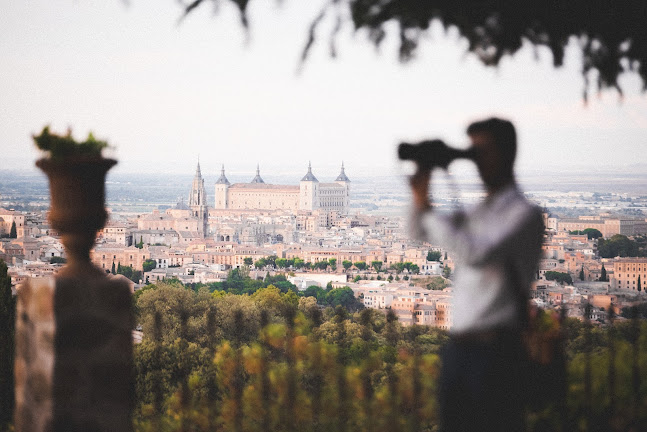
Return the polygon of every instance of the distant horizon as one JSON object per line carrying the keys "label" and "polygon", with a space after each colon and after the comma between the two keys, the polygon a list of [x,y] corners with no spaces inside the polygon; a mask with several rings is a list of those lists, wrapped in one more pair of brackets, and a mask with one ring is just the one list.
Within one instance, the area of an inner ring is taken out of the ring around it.
{"label": "distant horizon", "polygon": [[[647,172],[637,163],[632,167],[610,167],[580,168],[570,166],[566,169],[553,166],[519,170],[517,180],[523,190],[530,193],[547,192],[593,192],[627,194],[634,196],[647,196]],[[362,189],[406,191],[407,187],[408,166],[395,164],[385,168],[356,167],[354,161],[344,161],[346,174],[351,179],[351,192],[357,192],[358,185]],[[196,168],[194,164],[190,169],[170,171],[158,170],[151,172],[145,171],[135,172],[113,169],[107,174],[107,186],[139,182],[143,185],[163,185],[165,181],[175,189],[189,189]],[[477,172],[470,162],[462,161],[450,168],[450,177],[447,176],[439,169],[434,176],[433,182],[442,188],[450,188],[453,181],[463,192],[478,190],[482,184]],[[261,176],[267,183],[280,184],[298,184],[307,171],[307,160],[301,168],[294,164],[277,167],[271,164],[261,165],[260,172]],[[45,186],[47,180],[45,174],[35,167],[28,170],[13,168],[6,169],[0,168],[0,181],[4,176],[5,186],[13,181],[20,183],[35,181]],[[256,164],[240,163],[230,169],[225,168],[228,180],[233,183],[247,183],[255,176]],[[200,160],[201,170],[209,196],[212,196],[214,184],[220,175],[220,164],[213,164]],[[313,164],[313,173],[320,182],[332,182],[340,172],[341,161],[337,166],[328,166]],[[171,194],[168,200],[173,200],[177,194]]]}
{"label": "distant horizon", "polygon": [[[342,161],[349,176],[358,175],[367,177],[404,174],[413,169],[408,162],[396,161],[395,152],[392,161],[381,164],[371,164],[340,158],[338,163],[325,162],[320,164],[316,159],[297,162],[253,161],[248,162],[232,161],[223,161],[211,162],[204,157],[200,157],[201,170],[203,174],[219,176],[223,164],[226,174],[242,175],[255,174],[256,166],[260,165],[261,176],[269,173],[274,174],[279,170],[287,174],[297,174],[306,175],[308,163],[312,163],[313,173],[317,176],[327,177],[339,174]],[[535,164],[517,165],[516,172],[519,177],[544,174],[577,175],[590,175],[595,173],[644,174],[644,163],[635,161],[614,165],[571,162],[549,161],[540,166]],[[198,161],[197,156],[191,161],[181,160],[157,161],[153,164],[140,160],[121,160],[117,157],[117,165],[109,172],[122,175],[153,174],[193,175]],[[3,164],[0,168],[0,172],[8,172],[41,173],[35,164],[38,157],[30,161],[24,158],[3,158]],[[469,167],[470,162],[462,162],[458,168],[451,168],[459,175],[463,175],[467,172],[471,175],[476,175],[475,171]],[[116,158],[112,154],[107,154],[103,157]]]}
{"label": "distant horizon", "polygon": [[[344,159],[350,175],[371,175],[402,171],[394,157],[397,143],[438,137],[455,146],[466,145],[465,129],[470,122],[494,115],[512,120],[519,134],[519,177],[552,167],[597,172],[609,165],[620,171],[647,164],[647,100],[637,72],[623,72],[618,79],[625,97],[610,89],[583,103],[582,53],[573,37],[564,52],[564,66],[555,69],[549,49],[525,44],[513,57],[505,57],[497,68],[487,68],[472,54],[466,54],[468,42],[452,28],[444,29],[437,19],[422,38],[415,60],[407,64],[398,63],[398,29],[390,25],[378,53],[363,33],[346,26],[337,35],[337,58],[331,59],[325,37],[319,37],[300,73],[296,73],[311,21],[319,14],[320,2],[251,2],[248,12],[250,27],[247,33],[241,28],[237,9],[225,1],[218,16],[201,7],[179,24],[182,8],[175,2],[129,2],[54,2],[35,0],[28,2],[4,2],[0,8],[0,95],[0,152],[3,166],[30,171],[39,155],[30,137],[47,125],[60,134],[71,127],[75,137],[82,138],[90,131],[114,147],[105,154],[120,160],[113,173],[192,172],[199,155],[208,173],[216,173],[223,162],[228,170],[251,172],[259,162],[262,170],[302,171],[311,159],[317,174],[328,178]],[[321,36],[334,27],[334,19],[321,22]],[[597,77],[594,71],[586,77],[594,84]]]}

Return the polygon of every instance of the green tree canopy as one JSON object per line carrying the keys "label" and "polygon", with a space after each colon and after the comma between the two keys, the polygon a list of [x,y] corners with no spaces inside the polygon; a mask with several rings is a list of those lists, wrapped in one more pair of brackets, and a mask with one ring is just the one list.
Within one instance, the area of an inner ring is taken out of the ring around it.
{"label": "green tree canopy", "polygon": [[[138,319],[146,336],[151,337],[155,334],[154,327],[154,317],[156,312],[160,312],[163,316],[161,334],[163,340],[171,342],[180,337],[180,317],[184,312],[187,316],[196,317],[204,314],[204,305],[196,309],[195,292],[186,288],[179,283],[165,281],[154,285],[150,285],[148,289],[140,294],[136,300]],[[197,327],[205,325],[193,320],[185,336],[187,340],[194,341],[200,337]]]}
{"label": "green tree canopy", "polygon": [[607,240],[600,238],[598,241],[598,252],[601,258],[613,258],[617,256],[624,257],[636,257],[645,255],[645,251],[640,249],[638,243],[623,235],[617,234]]}
{"label": "green tree canopy", "polygon": [[582,233],[586,234],[589,240],[593,239],[597,239],[603,237],[602,233],[598,230],[593,228],[586,228]]}
{"label": "green tree canopy", "polygon": [[287,267],[287,259],[281,258],[279,258],[275,260],[276,265],[278,268],[282,268],[282,269]]}
{"label": "green tree canopy", "polygon": [[148,259],[143,262],[143,270],[144,272],[148,272],[156,268],[156,261],[151,259]]}
{"label": "green tree canopy", "polygon": [[399,262],[391,265],[391,269],[395,270],[397,274],[398,273],[401,273],[404,269],[405,268],[404,263],[400,262]]}
{"label": "green tree canopy", "polygon": [[314,263],[313,268],[317,269],[324,270],[328,267],[329,263],[327,260],[324,260]]}
{"label": "green tree canopy", "polygon": [[587,228],[583,230],[577,230],[569,231],[569,234],[580,235],[587,235],[588,240],[600,238],[604,235],[598,230],[593,228]]}
{"label": "green tree canopy", "polygon": [[276,266],[276,261],[278,257],[275,255],[270,255],[265,258],[267,265],[274,267]]}
{"label": "green tree canopy", "polygon": [[365,270],[367,267],[366,262],[362,261],[357,261],[359,262],[355,262],[354,265],[357,269],[361,270]]}
{"label": "green tree canopy", "polygon": [[546,280],[554,280],[560,283],[561,284],[569,284],[569,285],[573,283],[571,275],[567,273],[562,272],[550,271],[546,271],[545,276]]}
{"label": "green tree canopy", "polygon": [[429,250],[431,251],[428,251],[426,259],[428,261],[440,261],[442,255],[440,251],[435,251]]}
{"label": "green tree canopy", "polygon": [[14,221],[12,221],[12,225],[11,225],[9,237],[12,238],[17,238],[17,233],[16,222]]}
{"label": "green tree canopy", "polygon": [[309,286],[303,293],[303,296],[308,297],[314,297],[318,300],[323,300],[325,299],[326,291],[322,288],[318,286],[314,285],[311,285],[313,286]]}
{"label": "green tree canopy", "polygon": [[341,288],[335,288],[328,292],[326,296],[326,302],[328,306],[334,307],[341,306],[352,312],[364,308],[363,303],[356,298],[351,288],[347,287]]}
{"label": "green tree canopy", "polygon": [[251,297],[259,306],[261,309],[265,309],[272,313],[273,315],[278,316],[284,313],[287,307],[296,306],[293,302],[292,298],[296,298],[298,304],[298,298],[290,296],[286,298],[287,294],[282,293],[280,289],[273,285],[270,285],[265,288],[262,288],[256,291]]}
{"label": "green tree canopy", "polygon": [[348,260],[343,260],[342,263],[343,268],[347,271],[348,270],[353,266],[352,262]]}
{"label": "green tree canopy", "polygon": [[261,269],[267,266],[267,262],[265,258],[261,258],[255,262],[254,263],[254,267]]}
{"label": "green tree canopy", "polygon": [[142,272],[137,270],[135,270],[130,266],[121,266],[120,264],[118,265],[117,274],[123,275],[132,281],[136,283],[139,283],[142,278]]}

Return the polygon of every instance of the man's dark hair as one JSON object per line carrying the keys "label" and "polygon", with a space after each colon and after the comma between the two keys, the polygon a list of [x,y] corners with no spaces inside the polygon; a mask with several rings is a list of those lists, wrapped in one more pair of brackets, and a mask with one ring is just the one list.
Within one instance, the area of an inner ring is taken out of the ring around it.
{"label": "man's dark hair", "polygon": [[472,123],[467,127],[467,134],[470,135],[481,133],[487,133],[491,135],[502,156],[511,170],[515,160],[517,147],[516,132],[514,126],[510,121],[497,118],[490,118],[485,120]]}

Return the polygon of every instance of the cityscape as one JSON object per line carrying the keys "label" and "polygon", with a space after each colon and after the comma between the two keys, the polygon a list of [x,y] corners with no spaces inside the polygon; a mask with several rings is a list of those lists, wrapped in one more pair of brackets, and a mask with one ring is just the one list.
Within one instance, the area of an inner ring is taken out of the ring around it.
{"label": "cityscape", "polygon": [[[316,161],[305,164],[301,175],[266,175],[259,164],[246,175],[229,175],[221,163],[218,176],[203,177],[206,161],[197,161],[194,174],[163,180],[155,176],[121,175],[107,178],[107,221],[96,233],[87,262],[109,279],[92,296],[105,296],[120,285],[136,312],[134,324],[125,328],[131,305],[112,317],[122,342],[134,346],[135,389],[133,405],[125,405],[105,419],[107,429],[118,428],[183,430],[188,424],[198,430],[241,430],[243,423],[252,430],[344,429],[348,424],[366,430],[387,430],[402,421],[418,430],[432,430],[438,425],[436,380],[438,359],[454,325],[454,280],[459,272],[452,249],[411,238],[407,221],[411,200],[405,173],[389,178],[353,177],[352,161],[341,162],[337,170],[318,170]],[[647,244],[647,195],[636,182],[637,174],[623,176],[599,174],[599,185],[573,175],[540,182],[520,181],[528,199],[542,209],[543,226],[542,255],[529,292],[534,332],[528,350],[538,361],[529,385],[533,393],[531,406],[545,407],[525,414],[530,429],[570,427],[577,422],[615,422],[623,428],[640,421],[640,347],[647,332],[636,323],[646,314]],[[54,277],[64,282],[65,270],[80,259],[71,243],[51,225],[56,220],[55,195],[41,176],[2,171],[0,186],[0,263],[6,263],[6,283],[16,297],[39,299],[32,307],[27,299],[22,304],[34,318],[34,325],[16,324],[26,347],[55,337],[42,307]],[[439,180],[434,191],[434,204],[441,213],[476,205],[486,196],[475,178],[458,173]],[[16,358],[16,371],[30,371],[18,382],[30,382],[27,377],[53,373],[41,363],[19,354]],[[78,368],[123,357],[125,344],[92,361],[91,354],[75,357]],[[18,405],[17,417],[49,421],[47,412],[36,403]],[[600,396],[603,392],[625,399],[631,386],[633,400],[605,415],[614,401]],[[269,383],[294,389],[288,395],[272,397]],[[571,400],[592,411],[582,413],[581,408],[557,415]],[[307,394],[311,372],[324,384]],[[68,329],[69,337],[90,331],[86,324]],[[33,390],[16,383],[17,402]],[[69,308],[78,320],[95,319],[91,309],[80,315]],[[361,381],[339,375],[340,371],[360,373]],[[617,384],[602,387],[607,375],[616,377]],[[347,391],[361,392],[361,398],[350,401]],[[408,394],[408,384],[420,390],[417,397]],[[112,376],[126,384],[130,373]],[[258,380],[266,383],[263,392],[255,391]],[[266,408],[251,413],[246,410],[260,404]],[[78,294],[94,288],[81,283]],[[52,349],[45,344],[39,351],[46,356]],[[383,410],[374,413],[383,393]],[[388,350],[397,347],[399,354],[391,358]],[[615,366],[616,351],[625,353]],[[168,362],[154,360],[164,352]],[[613,363],[599,363],[612,355]],[[249,369],[255,361],[264,367]],[[221,372],[233,367],[232,376]]]}
{"label": "cityscape", "polygon": [[456,431],[639,432],[647,429],[647,153],[644,148],[647,131],[647,2],[459,2],[380,0],[263,1],[235,0],[64,2],[33,0],[0,5],[0,308],[0,432],[102,431],[147,432],[452,432]]}
{"label": "cityscape", "polygon": [[[206,183],[198,161],[192,182],[174,183],[165,196],[157,192],[148,203],[142,198],[155,184],[108,182],[109,221],[98,234],[91,260],[108,274],[128,267],[133,292],[148,284],[173,278],[185,284],[207,284],[225,281],[232,269],[247,268],[257,279],[283,273],[300,292],[310,287],[349,287],[364,307],[395,311],[402,325],[422,324],[450,330],[453,262],[452,252],[439,246],[410,239],[406,228],[407,190],[396,184],[377,192],[371,185],[371,178],[353,182],[342,162],[337,172],[320,173],[304,163],[304,175],[289,184],[272,184],[264,180],[259,166],[248,181],[230,182],[222,165],[218,179]],[[533,302],[545,309],[567,307],[570,316],[583,318],[585,304],[592,302],[591,318],[603,323],[611,303],[619,311],[645,299],[644,286],[647,275],[646,239],[647,233],[647,195],[631,188],[626,192],[608,192],[608,185],[598,188],[588,183],[589,191],[538,190],[527,193],[530,199],[544,208],[544,251],[532,292]],[[6,260],[14,289],[27,278],[42,278],[55,274],[65,261],[65,249],[47,221],[47,185],[26,179],[21,182],[4,183],[1,192],[0,259]],[[484,194],[467,186],[458,198],[448,186],[438,191],[437,204],[442,211],[459,205],[470,206]],[[619,246],[621,241],[629,242],[634,249]],[[335,179],[328,183],[320,182],[317,177]],[[269,256],[272,263],[261,266]]]}

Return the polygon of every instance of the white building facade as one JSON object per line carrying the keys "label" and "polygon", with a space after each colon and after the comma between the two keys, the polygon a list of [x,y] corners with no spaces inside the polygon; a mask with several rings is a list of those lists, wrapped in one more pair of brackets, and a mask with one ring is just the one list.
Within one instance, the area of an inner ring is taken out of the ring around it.
{"label": "white building facade", "polygon": [[220,176],[215,185],[215,209],[257,210],[287,210],[296,213],[300,211],[317,211],[336,212],[347,215],[350,204],[350,181],[347,177],[342,163],[341,171],[337,178],[331,183],[320,183],[314,175],[310,163],[307,172],[298,185],[275,185],[265,183],[260,175],[260,170],[257,166],[256,177],[249,183],[240,183],[232,184],[228,181],[223,168]]}

